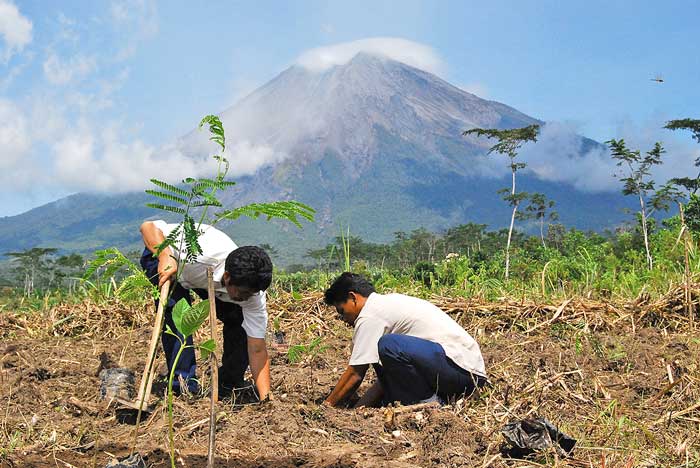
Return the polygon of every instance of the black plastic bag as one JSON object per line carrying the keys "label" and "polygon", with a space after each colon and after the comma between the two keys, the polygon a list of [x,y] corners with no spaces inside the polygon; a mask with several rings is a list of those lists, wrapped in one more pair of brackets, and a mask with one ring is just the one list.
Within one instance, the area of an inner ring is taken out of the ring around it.
{"label": "black plastic bag", "polygon": [[565,457],[570,455],[576,443],[575,439],[561,432],[552,424],[547,420],[543,418],[537,418],[535,419],[527,419],[508,423],[500,430],[507,442],[501,448],[501,453],[510,458],[523,458],[533,454],[538,451],[545,450],[553,446],[559,456]]}
{"label": "black plastic bag", "polygon": [[146,468],[146,463],[142,456],[138,453],[134,454],[121,460],[115,459],[111,461],[107,464],[105,468]]}
{"label": "black plastic bag", "polygon": [[100,399],[103,400],[118,397],[127,400],[131,400],[134,396],[135,377],[133,371],[127,368],[112,368],[103,370],[99,373],[100,381]]}

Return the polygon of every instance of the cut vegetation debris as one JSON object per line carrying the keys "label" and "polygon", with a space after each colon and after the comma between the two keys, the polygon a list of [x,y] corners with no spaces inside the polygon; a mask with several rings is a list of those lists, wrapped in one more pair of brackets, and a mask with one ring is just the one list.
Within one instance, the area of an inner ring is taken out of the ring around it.
{"label": "cut vegetation debris", "polygon": [[[598,302],[583,298],[564,298],[548,304],[524,300],[503,300],[491,303],[475,299],[442,296],[429,298],[479,339],[492,385],[470,400],[459,400],[443,407],[431,405],[414,409],[366,409],[348,410],[327,408],[319,405],[343,370],[350,345],[351,330],[334,319],[334,312],[323,306],[321,294],[274,294],[269,301],[270,319],[290,347],[301,345],[292,362],[286,348],[272,350],[272,375],[275,401],[261,405],[229,401],[221,405],[217,420],[216,466],[259,467],[396,467],[419,466],[454,467],[522,467],[529,466],[588,467],[697,466],[700,461],[700,338],[688,314],[683,286],[654,301],[643,295],[628,303]],[[114,407],[100,400],[100,371],[104,368],[144,368],[154,308],[135,307],[116,302],[100,304],[85,302],[75,305],[59,305],[40,313],[18,313],[5,309],[0,315],[0,400],[4,408],[0,417],[0,467],[90,466],[103,467],[115,459],[124,460],[132,451],[133,427],[116,421]],[[543,451],[530,460],[508,460],[498,451],[504,440],[499,430],[509,421],[542,417],[578,441],[570,457],[562,458],[553,450]],[[208,399],[177,398],[175,404],[177,463],[190,467],[206,466]],[[162,404],[143,421],[135,448],[149,466],[167,466],[168,424]],[[691,285],[692,312],[697,315],[698,285]],[[208,363],[200,359],[202,377],[208,374]]]}

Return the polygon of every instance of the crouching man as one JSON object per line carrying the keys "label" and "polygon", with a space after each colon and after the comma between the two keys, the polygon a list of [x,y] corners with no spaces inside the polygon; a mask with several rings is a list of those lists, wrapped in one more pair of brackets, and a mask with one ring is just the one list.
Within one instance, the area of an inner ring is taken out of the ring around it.
{"label": "crouching man", "polygon": [[[261,248],[254,246],[238,247],[225,233],[207,225],[201,225],[199,241],[202,252],[193,263],[187,263],[178,277],[178,261],[186,255],[186,245],[165,248],[156,258],[157,248],[177,226],[160,220],[141,224],[141,233],[146,247],[141,258],[141,265],[152,282],[159,285],[176,278],[169,300],[164,310],[164,330],[167,325],[182,338],[173,321],[172,312],[174,305],[183,298],[190,304],[190,289],[205,300],[208,296],[207,268],[212,267],[215,286],[216,316],[223,324],[223,347],[222,364],[219,370],[219,397],[224,398],[230,396],[233,390],[244,386],[244,372],[250,367],[259,398],[263,400],[270,397],[270,364],[265,341],[265,335],[268,318],[265,291],[271,285],[273,268],[270,258]],[[182,353],[174,371],[178,379],[174,383],[174,391],[179,393],[179,378],[186,382],[189,392],[198,393],[200,389],[196,376],[196,365],[194,348],[188,347]],[[163,332],[162,341],[169,373],[180,347],[180,340]],[[187,345],[192,345],[192,336],[187,339]]]}
{"label": "crouching man", "polygon": [[346,272],[339,276],[325,292],[324,302],[335,307],[342,320],[354,327],[353,344],[349,365],[324,404],[335,407],[347,402],[361,384],[370,364],[374,366],[378,379],[354,406],[376,406],[397,401],[404,405],[433,401],[444,401],[469,395],[486,382],[485,366],[478,344],[464,329],[438,307],[424,300],[400,294],[378,294],[371,283],[359,275]]}

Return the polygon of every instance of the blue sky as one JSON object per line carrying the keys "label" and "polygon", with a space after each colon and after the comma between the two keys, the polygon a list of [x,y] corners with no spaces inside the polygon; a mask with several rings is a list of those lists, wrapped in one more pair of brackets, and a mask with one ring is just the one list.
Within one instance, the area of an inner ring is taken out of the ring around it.
{"label": "blue sky", "polygon": [[[14,215],[67,194],[88,190],[118,191],[134,187],[159,174],[149,158],[154,149],[170,143],[193,128],[202,116],[226,109],[238,99],[294,63],[300,55],[311,49],[377,37],[405,39],[428,49],[442,78],[482,97],[500,101],[541,120],[568,123],[580,133],[600,141],[620,136],[644,146],[659,138],[678,151],[698,151],[688,135],[677,135],[659,129],[668,118],[700,117],[700,55],[697,51],[697,25],[700,18],[700,3],[693,1],[648,2],[610,1],[472,2],[468,1],[242,2],[155,2],[147,0],[80,1],[0,0],[0,216]],[[659,73],[665,83],[651,81]]]}

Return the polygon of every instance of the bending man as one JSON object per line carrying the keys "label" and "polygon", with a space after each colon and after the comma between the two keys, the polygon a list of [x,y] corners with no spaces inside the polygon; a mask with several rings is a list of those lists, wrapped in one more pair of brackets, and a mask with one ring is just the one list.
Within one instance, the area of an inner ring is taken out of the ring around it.
{"label": "bending man", "polygon": [[323,404],[337,406],[347,401],[359,387],[370,365],[374,366],[379,380],[359,399],[355,406],[374,406],[380,403],[387,404],[397,401],[405,405],[430,401],[446,401],[455,397],[467,396],[486,382],[485,366],[478,344],[464,329],[438,307],[424,300],[400,294],[378,294],[371,283],[359,275],[346,272],[336,279],[325,293],[325,303],[335,307],[342,320],[354,327],[353,344],[349,365]]}
{"label": "bending man", "polygon": [[[185,264],[177,282],[172,286],[170,300],[164,310],[165,324],[178,333],[172,318],[172,308],[183,297],[190,303],[190,289],[203,298],[207,299],[207,267],[212,266],[215,289],[217,318],[223,322],[223,353],[219,370],[219,396],[224,397],[230,395],[233,389],[244,386],[244,374],[249,364],[260,400],[266,399],[270,391],[270,365],[265,342],[267,315],[265,292],[272,280],[272,264],[268,255],[260,247],[251,246],[239,247],[224,233],[209,225],[201,225],[199,241],[203,253],[192,263]],[[141,258],[141,264],[151,281],[160,286],[166,282],[177,277],[178,261],[187,254],[185,245],[165,249],[156,258],[157,248],[177,226],[160,220],[144,222],[141,226],[141,232],[146,249]],[[194,348],[186,348],[181,355],[175,371],[176,377],[184,379],[191,393],[199,392],[199,385],[196,379],[196,364]],[[162,341],[169,372],[181,343],[173,336],[163,333]],[[192,345],[192,336],[186,342]],[[180,392],[177,379],[174,384]]]}

